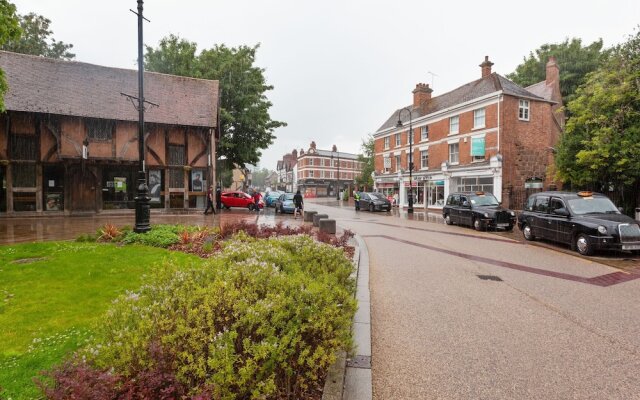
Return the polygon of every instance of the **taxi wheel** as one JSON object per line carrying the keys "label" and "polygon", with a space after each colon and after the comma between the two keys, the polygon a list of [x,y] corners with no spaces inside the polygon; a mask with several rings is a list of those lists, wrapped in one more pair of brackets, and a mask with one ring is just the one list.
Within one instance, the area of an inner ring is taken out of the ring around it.
{"label": "taxi wheel", "polygon": [[580,234],[576,236],[575,241],[575,247],[579,254],[586,256],[592,255],[594,251],[593,247],[590,243],[587,236],[584,234]]}
{"label": "taxi wheel", "polygon": [[372,204],[369,205],[369,210],[370,212],[374,212],[374,205]]}
{"label": "taxi wheel", "polygon": [[535,240],[535,236],[532,231],[530,226],[528,224],[524,224],[522,228],[523,234],[525,239],[529,241],[531,241]]}
{"label": "taxi wheel", "polygon": [[447,214],[444,219],[447,226],[448,225],[452,225],[452,222],[449,214]]}
{"label": "taxi wheel", "polygon": [[478,231],[482,231],[483,229],[483,225],[481,221],[479,221],[481,220],[476,218],[476,219],[473,220],[473,225],[474,229]]}

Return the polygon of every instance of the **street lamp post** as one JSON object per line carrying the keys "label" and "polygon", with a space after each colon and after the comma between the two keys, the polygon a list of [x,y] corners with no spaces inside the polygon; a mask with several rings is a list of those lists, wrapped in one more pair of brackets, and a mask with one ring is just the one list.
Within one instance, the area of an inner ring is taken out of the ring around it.
{"label": "street lamp post", "polygon": [[412,119],[412,110],[406,107],[398,111],[398,121],[396,127],[401,129],[403,126],[400,116],[401,116],[402,111],[407,111],[409,114],[409,156],[408,158],[409,178],[408,208],[407,211],[410,214],[414,212],[413,205],[413,194],[412,179],[413,161],[412,144],[413,140]]}
{"label": "street lamp post", "polygon": [[134,198],[135,202],[135,224],[134,231],[138,233],[144,233],[150,230],[150,200],[148,188],[146,180],[144,158],[145,154],[144,135],[144,77],[143,73],[144,69],[144,63],[142,47],[143,41],[143,0],[138,0],[138,76],[139,91],[138,96],[138,109],[139,113],[138,130],[139,164],[137,196]]}

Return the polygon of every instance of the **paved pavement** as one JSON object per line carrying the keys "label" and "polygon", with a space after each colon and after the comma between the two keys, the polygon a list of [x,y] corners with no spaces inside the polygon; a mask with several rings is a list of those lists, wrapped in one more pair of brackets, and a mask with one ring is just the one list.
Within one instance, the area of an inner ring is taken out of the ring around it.
{"label": "paved pavement", "polygon": [[499,235],[429,221],[429,217],[413,220],[383,213],[356,212],[350,207],[342,207],[338,201],[307,201],[307,208],[328,214],[344,227],[355,231],[363,237],[369,249],[371,300],[373,399],[640,399],[640,301],[640,269],[636,266],[623,271],[593,260],[510,239]]}

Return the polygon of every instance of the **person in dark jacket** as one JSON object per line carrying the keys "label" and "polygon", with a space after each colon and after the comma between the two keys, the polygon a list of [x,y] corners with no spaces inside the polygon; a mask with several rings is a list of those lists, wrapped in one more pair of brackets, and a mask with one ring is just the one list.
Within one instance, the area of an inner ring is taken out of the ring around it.
{"label": "person in dark jacket", "polygon": [[204,212],[204,216],[208,214],[208,210],[211,209],[212,213],[215,215],[216,213],[213,202],[213,185],[212,185],[208,188],[207,195],[207,204],[206,208]]}
{"label": "person in dark jacket", "polygon": [[221,198],[221,189],[219,185],[216,189],[216,207],[219,211],[222,207]]}
{"label": "person in dark jacket", "polygon": [[297,190],[297,191],[293,198],[294,206],[295,206],[294,211],[294,219],[297,219],[297,214],[299,211],[302,216],[303,206],[303,197],[301,194],[300,190]]}

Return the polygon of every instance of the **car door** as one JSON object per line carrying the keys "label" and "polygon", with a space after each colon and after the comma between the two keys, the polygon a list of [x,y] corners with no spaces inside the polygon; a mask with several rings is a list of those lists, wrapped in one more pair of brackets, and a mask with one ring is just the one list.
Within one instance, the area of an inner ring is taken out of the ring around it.
{"label": "car door", "polygon": [[542,238],[549,239],[553,240],[553,236],[550,233],[550,222],[548,217],[548,213],[550,197],[548,196],[537,196],[534,208],[533,218],[532,225],[534,233],[537,237]]}
{"label": "car door", "polygon": [[448,197],[446,206],[449,217],[452,223],[458,223],[458,211],[457,207],[459,204],[459,195],[453,195],[453,194]]}
{"label": "car door", "polygon": [[565,203],[562,199],[555,197],[551,197],[549,205],[549,228],[550,240],[563,243],[571,243],[572,223],[568,216],[556,214],[556,210],[567,210]]}
{"label": "car door", "polygon": [[472,226],[472,212],[470,200],[468,196],[461,195],[459,204],[458,209],[458,215],[459,223],[463,225]]}

